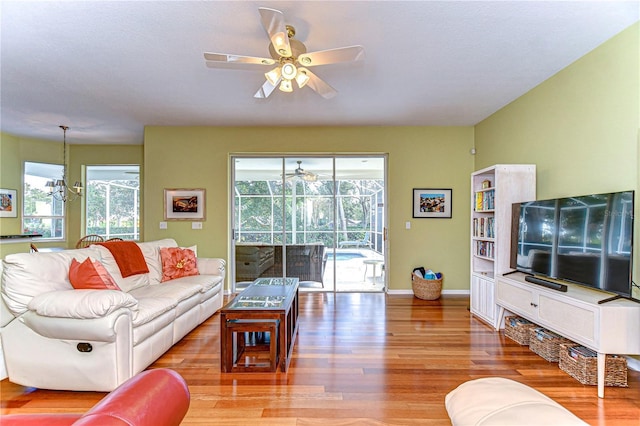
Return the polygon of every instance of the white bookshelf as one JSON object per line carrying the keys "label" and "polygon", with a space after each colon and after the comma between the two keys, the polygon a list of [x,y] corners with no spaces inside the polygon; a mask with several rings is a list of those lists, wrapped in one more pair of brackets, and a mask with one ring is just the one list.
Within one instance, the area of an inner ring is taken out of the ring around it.
{"label": "white bookshelf", "polygon": [[470,290],[472,314],[495,327],[497,320],[498,307],[495,302],[495,277],[510,271],[512,203],[536,200],[536,165],[520,164],[499,164],[477,171],[471,174],[471,220],[470,226],[471,242],[470,246],[471,274]]}

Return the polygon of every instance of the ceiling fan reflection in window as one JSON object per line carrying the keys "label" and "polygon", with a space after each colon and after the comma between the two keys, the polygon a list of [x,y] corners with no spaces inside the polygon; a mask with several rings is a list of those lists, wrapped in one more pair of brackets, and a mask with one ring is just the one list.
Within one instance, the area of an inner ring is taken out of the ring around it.
{"label": "ceiling fan reflection in window", "polygon": [[298,160],[297,162],[298,166],[292,173],[286,173],[285,175],[287,180],[295,179],[299,179],[308,182],[316,182],[318,178],[318,175],[314,173],[305,170],[301,168],[302,161]]}
{"label": "ceiling fan reflection in window", "polygon": [[261,16],[261,21],[271,41],[269,45],[270,58],[266,58],[218,53],[204,53],[204,58],[209,63],[247,64],[273,68],[265,73],[266,81],[255,94],[254,98],[268,98],[277,86],[284,92],[292,92],[294,83],[300,88],[307,86],[326,99],[332,98],[337,94],[336,90],[306,67],[317,66],[345,62],[357,61],[364,58],[364,47],[357,45],[307,53],[306,46],[301,42],[293,38],[295,34],[295,28],[284,23],[284,16],[282,12],[274,9],[260,7],[259,11]]}

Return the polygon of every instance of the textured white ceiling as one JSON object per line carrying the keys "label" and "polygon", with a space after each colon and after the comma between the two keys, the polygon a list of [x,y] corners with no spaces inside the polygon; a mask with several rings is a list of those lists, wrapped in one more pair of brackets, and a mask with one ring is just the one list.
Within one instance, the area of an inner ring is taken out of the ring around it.
{"label": "textured white ceiling", "polygon": [[[255,126],[474,125],[639,20],[639,1],[260,1],[1,1],[1,70],[0,129],[13,135],[61,140],[60,124],[69,125],[68,143],[142,143],[144,125],[197,126]],[[259,19],[258,6],[281,10],[309,51],[361,44],[367,53],[364,62],[318,66],[312,70],[337,90],[339,95],[327,101],[306,87],[288,95],[276,90],[266,101],[252,98],[264,81],[264,68],[205,66],[204,51],[268,57],[268,39]]]}

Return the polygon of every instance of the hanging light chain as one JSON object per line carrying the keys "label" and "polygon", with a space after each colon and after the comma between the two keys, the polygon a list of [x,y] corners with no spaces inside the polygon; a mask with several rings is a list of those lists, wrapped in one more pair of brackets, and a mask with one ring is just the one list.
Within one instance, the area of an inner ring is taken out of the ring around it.
{"label": "hanging light chain", "polygon": [[59,126],[63,131],[63,168],[62,179],[53,180],[46,182],[46,187],[49,191],[49,194],[55,199],[63,202],[72,201],[82,196],[83,185],[78,181],[73,185],[73,189],[69,187],[67,183],[66,166],[66,131],[70,128],[67,126],[61,125]]}

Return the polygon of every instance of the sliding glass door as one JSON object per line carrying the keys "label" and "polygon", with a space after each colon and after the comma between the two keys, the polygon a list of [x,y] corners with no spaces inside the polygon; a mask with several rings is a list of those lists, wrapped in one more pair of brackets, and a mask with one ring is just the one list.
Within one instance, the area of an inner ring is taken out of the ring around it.
{"label": "sliding glass door", "polygon": [[234,288],[240,289],[259,277],[283,276],[298,277],[302,291],[385,291],[385,243],[384,239],[385,219],[385,156],[301,156],[259,157],[237,156],[233,158],[233,260],[230,270]]}

